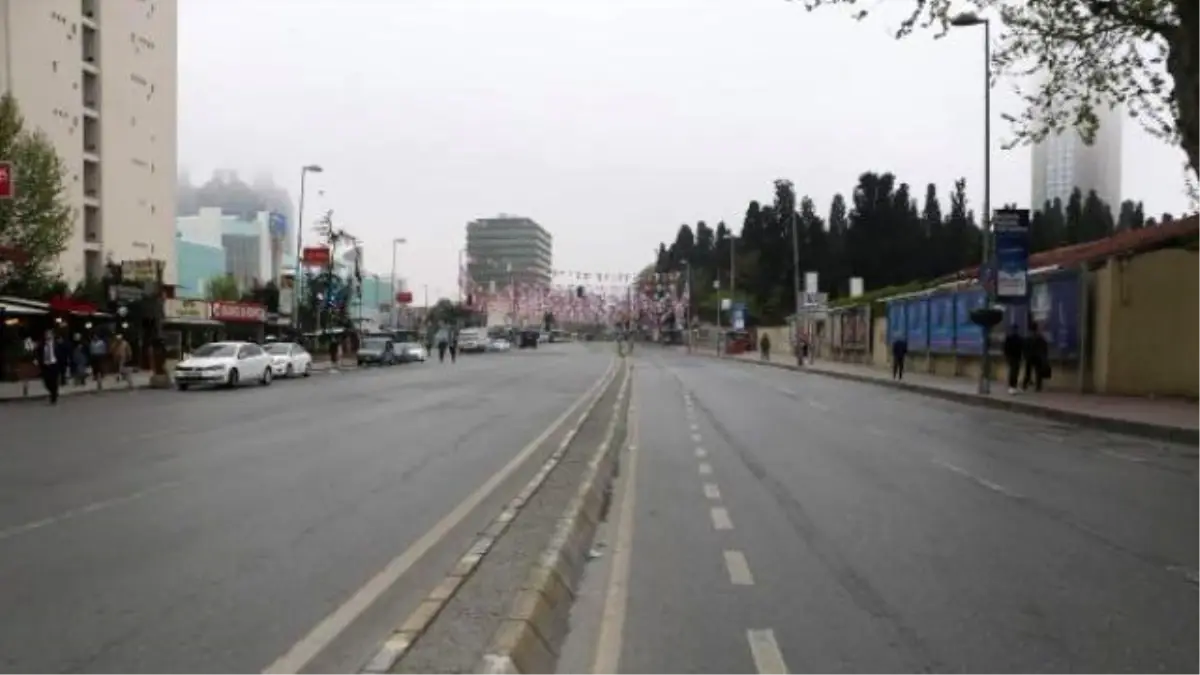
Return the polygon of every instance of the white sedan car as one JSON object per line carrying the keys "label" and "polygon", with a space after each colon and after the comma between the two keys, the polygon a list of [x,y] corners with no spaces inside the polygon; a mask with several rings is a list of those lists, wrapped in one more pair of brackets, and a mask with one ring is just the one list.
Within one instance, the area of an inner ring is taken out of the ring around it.
{"label": "white sedan car", "polygon": [[245,342],[213,342],[196,349],[176,366],[174,376],[177,388],[184,391],[192,385],[213,385],[235,387],[243,383],[256,382],[262,385],[269,385],[272,380],[272,357],[256,344]]}
{"label": "white sedan car", "polygon": [[505,352],[510,350],[512,345],[507,339],[501,338],[493,338],[488,345],[488,350],[495,352]]}
{"label": "white sedan car", "polygon": [[264,345],[264,349],[272,358],[272,370],[275,377],[291,378],[297,376],[309,377],[312,370],[312,356],[303,346],[290,342],[275,342]]}

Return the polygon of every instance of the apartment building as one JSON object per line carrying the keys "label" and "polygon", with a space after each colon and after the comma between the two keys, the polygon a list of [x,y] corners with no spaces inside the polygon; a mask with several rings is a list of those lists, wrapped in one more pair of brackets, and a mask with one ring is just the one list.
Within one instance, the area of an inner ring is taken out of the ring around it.
{"label": "apartment building", "polygon": [[104,261],[152,258],[166,261],[166,282],[175,284],[175,190],[177,154],[177,0],[0,0],[0,89],[14,93],[27,124],[46,133],[66,165],[69,196],[75,212],[75,232],[60,260],[60,269],[69,282],[102,275]]}
{"label": "apartment building", "polygon": [[1118,109],[1096,111],[1101,124],[1091,145],[1085,144],[1076,130],[1070,129],[1050,136],[1033,146],[1031,156],[1031,209],[1040,210],[1047,203],[1059,199],[1065,207],[1073,190],[1078,188],[1084,197],[1092,190],[1115,211],[1121,202],[1122,160],[1122,130],[1124,119]]}
{"label": "apartment building", "polygon": [[502,214],[494,218],[478,219],[467,224],[467,238],[468,272],[473,282],[486,288],[493,284],[497,289],[507,287],[511,280],[526,284],[549,285],[552,277],[552,257],[553,237],[547,230],[530,218]]}

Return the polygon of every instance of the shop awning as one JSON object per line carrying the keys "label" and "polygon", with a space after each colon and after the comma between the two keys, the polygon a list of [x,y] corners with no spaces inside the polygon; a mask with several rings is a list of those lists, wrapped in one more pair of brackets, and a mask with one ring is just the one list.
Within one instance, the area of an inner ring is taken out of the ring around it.
{"label": "shop awning", "polygon": [[44,310],[39,309],[32,307],[0,302],[0,312],[8,316],[29,316],[44,315],[48,313]]}

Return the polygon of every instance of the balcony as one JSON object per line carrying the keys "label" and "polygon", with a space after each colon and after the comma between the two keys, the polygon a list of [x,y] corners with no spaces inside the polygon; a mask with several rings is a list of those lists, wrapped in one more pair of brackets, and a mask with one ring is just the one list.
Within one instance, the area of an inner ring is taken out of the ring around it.
{"label": "balcony", "polygon": [[85,116],[93,118],[98,117],[100,108],[100,85],[98,76],[94,72],[90,72],[85,69],[82,85],[81,92],[82,105],[84,110]]}
{"label": "balcony", "polygon": [[83,212],[83,224],[85,247],[89,249],[94,247],[98,248],[102,244],[103,236],[100,210],[96,205],[90,204],[85,204]]}
{"label": "balcony", "polygon": [[100,203],[101,185],[101,174],[99,165],[97,163],[85,162],[83,169],[83,187],[85,211],[85,220],[86,218],[86,208],[91,207],[98,208]]}
{"label": "balcony", "polygon": [[99,43],[96,28],[84,25],[82,33],[81,48],[81,55],[85,72],[90,71],[94,73],[99,66]]}
{"label": "balcony", "polygon": [[83,149],[85,161],[94,162],[100,162],[100,124],[98,119],[93,117],[85,117],[83,121]]}

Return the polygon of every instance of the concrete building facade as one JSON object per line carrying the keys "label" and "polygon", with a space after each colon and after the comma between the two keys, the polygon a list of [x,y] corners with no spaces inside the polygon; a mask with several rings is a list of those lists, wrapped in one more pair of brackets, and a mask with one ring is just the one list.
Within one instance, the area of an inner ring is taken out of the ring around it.
{"label": "concrete building facade", "polygon": [[1101,125],[1091,146],[1086,145],[1074,129],[1050,136],[1032,147],[1032,162],[1031,209],[1041,210],[1047,202],[1058,199],[1066,206],[1073,190],[1078,187],[1084,197],[1092,191],[1115,211],[1121,202],[1122,146],[1122,127],[1124,120],[1118,110],[1097,110]]}
{"label": "concrete building facade", "polygon": [[105,259],[121,260],[150,257],[166,261],[166,282],[175,284],[175,169],[177,161],[177,0],[0,0],[0,89],[14,94],[29,127],[45,132],[65,164],[68,195],[75,217],[75,231],[60,259],[60,269],[69,282],[102,276]]}
{"label": "concrete building facade", "polygon": [[547,230],[530,218],[502,214],[494,218],[478,219],[467,224],[467,239],[468,273],[474,282],[486,288],[494,284],[497,289],[507,287],[511,280],[521,283],[549,286],[552,278],[553,252],[553,237]]}

